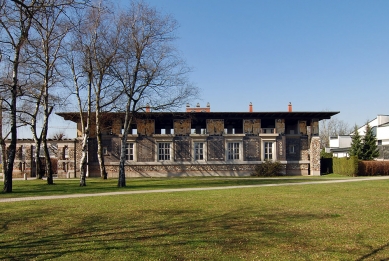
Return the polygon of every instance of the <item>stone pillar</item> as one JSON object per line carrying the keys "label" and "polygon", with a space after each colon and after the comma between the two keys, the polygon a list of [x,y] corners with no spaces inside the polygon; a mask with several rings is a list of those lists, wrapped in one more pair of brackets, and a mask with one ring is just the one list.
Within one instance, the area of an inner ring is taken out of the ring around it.
{"label": "stone pillar", "polygon": [[285,119],[276,119],[275,123],[276,127],[276,133],[283,134],[285,133]]}
{"label": "stone pillar", "polygon": [[311,139],[310,146],[310,175],[315,176],[320,176],[320,137],[316,136],[313,136]]}
{"label": "stone pillar", "polygon": [[[68,150],[69,156],[70,164],[68,172],[70,172],[71,177],[75,177],[73,178],[79,177],[80,173],[80,167],[79,169],[81,156],[82,141],[83,140],[79,139],[75,141],[74,146],[75,147],[69,147],[69,152]],[[77,177],[77,173],[79,174]]]}
{"label": "stone pillar", "polygon": [[16,151],[14,163],[13,168],[13,177],[22,178],[23,176],[23,168],[22,170],[23,164],[23,145],[16,146]]}
{"label": "stone pillar", "polygon": [[276,148],[277,154],[277,160],[282,161],[283,161],[287,160],[286,155],[287,150],[286,145],[286,137],[283,135],[277,137],[276,142],[277,150]]}
{"label": "stone pillar", "polygon": [[25,168],[24,170],[28,177],[33,177],[33,157],[32,153],[33,151],[33,145],[29,144],[27,145],[26,146],[24,160],[25,164]]}
{"label": "stone pillar", "polygon": [[62,144],[58,143],[58,153],[57,170],[57,174],[59,178],[63,178],[65,175],[66,177],[66,173],[64,165],[64,151],[66,146],[65,146]]}

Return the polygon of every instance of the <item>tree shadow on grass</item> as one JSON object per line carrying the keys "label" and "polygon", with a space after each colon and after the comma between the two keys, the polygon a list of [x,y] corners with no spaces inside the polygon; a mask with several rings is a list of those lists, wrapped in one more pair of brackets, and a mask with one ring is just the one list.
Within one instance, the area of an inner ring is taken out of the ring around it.
{"label": "tree shadow on grass", "polygon": [[[272,248],[276,245],[286,245],[292,248],[301,246],[301,242],[295,242],[296,237],[301,237],[297,231],[286,227],[292,224],[312,221],[325,218],[337,218],[333,215],[316,214],[293,211],[289,212],[275,211],[270,214],[261,213],[259,209],[245,207],[217,213],[200,209],[147,209],[135,211],[130,211],[83,213],[75,217],[70,217],[65,214],[61,220],[52,220],[47,217],[54,211],[61,211],[60,208],[42,207],[38,209],[20,211],[17,216],[2,218],[1,222],[2,226],[0,240],[0,256],[2,260],[37,260],[54,259],[62,257],[90,257],[96,259],[103,258],[111,253],[124,255],[130,258],[146,257],[150,259],[177,260],[188,259],[184,256],[190,255],[205,259],[216,259],[216,254],[234,257],[248,255],[253,249],[257,250],[259,245],[263,248]],[[313,247],[309,242],[305,242],[306,250]]]}
{"label": "tree shadow on grass", "polygon": [[[356,261],[360,261],[367,260],[374,257],[375,256],[380,252],[386,250],[384,249],[389,249],[389,243],[386,244],[381,246],[377,248],[372,250],[371,252],[357,259],[356,260]],[[389,256],[383,258],[378,259],[382,261],[386,260],[389,260]]]}

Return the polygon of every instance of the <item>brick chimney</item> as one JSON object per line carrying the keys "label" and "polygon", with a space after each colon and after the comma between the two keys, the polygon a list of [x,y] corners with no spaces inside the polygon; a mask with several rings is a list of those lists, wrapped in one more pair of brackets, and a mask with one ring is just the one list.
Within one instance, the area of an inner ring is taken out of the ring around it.
{"label": "brick chimney", "polygon": [[190,107],[190,106],[189,102],[186,106],[186,112],[210,112],[210,103],[208,102],[206,106],[207,107],[201,107],[199,102],[198,104],[197,102],[196,107]]}
{"label": "brick chimney", "polygon": [[149,103],[147,103],[146,106],[146,112],[150,112],[151,111]]}
{"label": "brick chimney", "polygon": [[252,102],[250,102],[249,107],[249,112],[253,112],[253,107]]}
{"label": "brick chimney", "polygon": [[292,106],[291,102],[289,102],[288,107],[288,112],[292,112]]}

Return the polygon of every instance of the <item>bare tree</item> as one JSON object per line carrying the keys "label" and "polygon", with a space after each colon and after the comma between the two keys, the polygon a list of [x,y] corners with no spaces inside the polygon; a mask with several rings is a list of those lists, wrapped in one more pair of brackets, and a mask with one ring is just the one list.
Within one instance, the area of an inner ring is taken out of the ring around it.
{"label": "bare tree", "polygon": [[68,48],[68,63],[72,74],[74,91],[73,91],[76,97],[79,113],[81,128],[81,134],[82,138],[81,145],[80,172],[80,186],[86,186],[87,163],[88,147],[88,141],[90,136],[92,103],[93,67],[92,54],[89,47],[92,41],[85,32],[89,31],[90,25],[94,21],[88,21],[84,12],[80,11],[74,19],[74,29],[72,32],[71,38],[67,44]]}
{"label": "bare tree", "polygon": [[1,153],[2,165],[2,169],[3,175],[7,172],[6,169],[6,165],[5,163],[7,159],[6,152],[6,147],[5,140],[7,135],[3,136],[3,100],[1,97],[0,102],[0,141]]}
{"label": "bare tree", "polygon": [[334,136],[345,135],[346,135],[350,134],[353,130],[346,122],[335,117],[330,118],[332,119],[326,119],[321,121],[320,124],[320,132],[321,144],[322,148],[328,147],[329,145],[330,138]]}
{"label": "bare tree", "polygon": [[[0,89],[3,94],[0,97],[0,143],[1,149],[2,163],[2,167],[3,175],[5,175],[7,166],[6,161],[7,163],[7,156],[5,140],[9,137],[11,133],[8,125],[3,126],[3,122],[9,122],[10,115],[9,114],[8,108],[3,105],[7,99],[7,93],[4,92],[5,90],[1,84],[1,89]],[[0,82],[4,82],[4,77],[0,77]]]}
{"label": "bare tree", "polygon": [[97,7],[89,9],[88,15],[88,19],[92,24],[88,27],[88,31],[84,32],[90,39],[88,48],[90,52],[92,78],[93,78],[92,86],[93,88],[95,104],[95,118],[97,143],[98,147],[97,152],[100,170],[100,174],[102,178],[107,179],[107,173],[105,168],[102,144],[101,113],[104,111],[109,110],[114,103],[118,98],[121,92],[115,86],[115,79],[109,73],[112,65],[116,62],[119,44],[119,38],[121,27],[114,12],[100,3]]}
{"label": "bare tree", "polygon": [[169,16],[162,15],[152,8],[142,2],[133,2],[129,11],[122,14],[123,31],[120,43],[121,47],[119,56],[120,60],[119,66],[115,68],[115,75],[121,84],[124,93],[125,107],[124,132],[121,139],[121,148],[118,185],[120,187],[126,186],[125,175],[125,169],[126,155],[125,150],[130,126],[137,112],[144,110],[147,104],[154,110],[172,110],[178,106],[186,103],[189,98],[193,98],[197,93],[198,89],[188,84],[187,75],[190,70],[181,59],[173,47],[172,43],[175,39],[175,31],[177,27],[176,21]]}
{"label": "bare tree", "polygon": [[42,101],[42,89],[40,84],[31,83],[29,88],[25,91],[21,100],[22,104],[18,106],[20,114],[18,116],[19,121],[26,125],[30,126],[31,132],[32,133],[35,145],[34,155],[35,161],[35,174],[38,179],[42,178],[44,173],[44,169],[42,163],[40,155],[41,155],[40,151],[42,142],[42,136],[38,134],[38,122],[41,117],[42,111],[41,105]]}
{"label": "bare tree", "polygon": [[[10,75],[5,79],[10,79],[9,83],[6,81],[2,81],[2,85],[11,98],[6,102],[9,109],[11,130],[11,142],[8,148],[6,169],[4,187],[4,192],[12,192],[12,173],[16,150],[17,132],[17,105],[18,98],[24,95],[26,89],[34,89],[31,85],[33,78],[30,74],[34,69],[29,67],[32,57],[44,64],[40,69],[45,68],[40,72],[40,83],[43,89],[38,88],[33,91],[37,98],[42,99],[38,102],[43,105],[43,120],[42,141],[45,143],[48,125],[48,119],[53,109],[49,102],[49,96],[48,87],[53,85],[55,81],[54,75],[58,75],[55,65],[57,57],[55,54],[60,45],[62,35],[57,23],[58,19],[58,14],[63,14],[63,10],[69,7],[76,7],[86,3],[82,1],[70,0],[31,0],[27,1],[9,0],[0,0],[0,47],[2,54],[2,62],[9,64]],[[37,49],[28,49],[34,38],[32,35],[41,35],[41,43],[40,55],[36,53]],[[48,183],[52,184],[52,175],[48,172]],[[50,163],[48,163],[48,169],[50,169]],[[49,152],[45,149],[46,154]]]}
{"label": "bare tree", "polygon": [[[39,151],[39,143],[42,142],[45,157],[47,182],[49,184],[53,184],[53,174],[52,170],[49,150],[47,142],[47,137],[49,118],[54,108],[55,104],[59,102],[59,98],[54,96],[52,89],[61,86],[63,82],[62,74],[60,68],[60,63],[64,53],[62,50],[62,43],[69,30],[69,24],[67,20],[66,11],[71,7],[74,2],[73,0],[47,0],[46,3],[45,11],[38,14],[35,20],[34,27],[37,37],[32,41],[30,41],[31,51],[33,52],[31,65],[35,68],[32,72],[36,75],[40,85],[39,93],[35,104],[38,112],[41,104],[42,106],[43,118],[41,131],[39,139],[35,129],[32,129],[36,142],[37,154]],[[38,159],[38,154],[35,159]]]}
{"label": "bare tree", "polygon": [[[76,55],[72,54],[70,57],[70,65],[73,76],[74,92],[77,98],[77,103],[80,109],[79,114],[81,127],[82,137],[81,148],[80,171],[80,186],[86,186],[87,161],[88,145],[88,141],[90,133],[91,115],[91,110],[92,106],[91,95],[92,90],[90,74],[87,74],[88,81],[85,85],[82,79],[85,75],[84,75],[77,70],[78,69]],[[86,89],[87,93],[86,98],[86,103],[83,99],[83,93]]]}
{"label": "bare tree", "polygon": [[11,139],[7,152],[7,159],[4,163],[5,167],[4,178],[4,186],[3,191],[7,193],[12,192],[12,174],[16,152],[17,134],[17,124],[16,120],[17,110],[17,99],[20,92],[19,77],[19,68],[22,59],[21,55],[27,41],[33,20],[34,16],[38,12],[42,5],[41,1],[18,1],[0,0],[0,25],[1,29],[0,40],[1,48],[3,57],[1,62],[5,62],[10,65],[10,69],[11,75],[9,75],[10,83],[2,81],[2,85],[7,93],[9,93],[10,99],[8,100],[3,100],[10,113]]}
{"label": "bare tree", "polygon": [[57,132],[52,135],[52,139],[57,140],[64,140],[66,138],[66,134],[63,132],[59,132],[61,131]]}

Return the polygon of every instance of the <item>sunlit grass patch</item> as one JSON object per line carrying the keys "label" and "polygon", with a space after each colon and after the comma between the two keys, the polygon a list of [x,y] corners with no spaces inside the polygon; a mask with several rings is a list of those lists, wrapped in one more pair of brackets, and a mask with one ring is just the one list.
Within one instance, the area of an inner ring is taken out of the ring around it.
{"label": "sunlit grass patch", "polygon": [[10,203],[1,203],[0,259],[5,260],[146,260],[310,260],[382,260],[389,257],[389,236],[387,232],[389,228],[389,180],[333,184],[321,184],[298,186],[266,187],[228,190],[143,194],[139,195],[125,195]]}
{"label": "sunlit grass patch", "polygon": [[[41,196],[54,195],[78,194],[99,193],[119,191],[147,190],[166,189],[193,188],[208,187],[231,186],[258,185],[288,183],[297,183],[311,181],[323,181],[329,179],[336,179],[339,177],[305,177],[302,176],[298,177],[280,177],[267,179],[265,178],[241,177],[194,177],[172,178],[127,178],[127,187],[121,188],[117,188],[117,179],[110,179],[106,180],[99,178],[87,178],[87,187],[79,187],[79,179],[54,179],[54,185],[47,185],[46,180],[31,179],[27,180],[13,180],[13,193],[0,193],[0,198]],[[346,179],[348,177],[342,177]]]}

